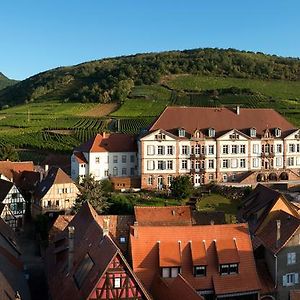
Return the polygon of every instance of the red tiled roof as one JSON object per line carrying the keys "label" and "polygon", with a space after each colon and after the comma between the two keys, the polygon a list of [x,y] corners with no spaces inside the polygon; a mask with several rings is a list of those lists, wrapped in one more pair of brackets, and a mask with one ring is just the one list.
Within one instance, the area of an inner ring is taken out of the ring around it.
{"label": "red tiled roof", "polygon": [[134,135],[115,133],[107,134],[109,133],[102,134],[98,134],[92,139],[83,144],[76,149],[75,148],[75,152],[137,152],[137,147],[136,141]]}
{"label": "red tiled roof", "polygon": [[134,209],[136,221],[137,221],[139,225],[146,226],[154,226],[159,225],[157,226],[168,225],[192,225],[192,221],[191,210],[189,206],[177,206],[155,207],[149,207],[135,206]]}
{"label": "red tiled roof", "polygon": [[82,152],[75,152],[74,155],[76,159],[79,164],[86,163],[87,163],[87,161],[84,156]]}
{"label": "red tiled roof", "polygon": [[200,295],[198,295],[194,288],[179,274],[175,279],[169,280],[165,280],[159,277],[155,280],[151,290],[156,300],[180,300],[184,299],[193,300],[203,300],[204,298]]}
{"label": "red tiled roof", "polygon": [[180,243],[175,241],[173,242],[164,242],[164,241],[158,243],[159,251],[159,266],[162,267],[166,267],[181,266],[181,258]]}
{"label": "red tiled roof", "polygon": [[56,234],[57,234],[63,231],[68,225],[73,218],[75,216],[71,215],[58,215],[57,219],[55,221],[49,231],[49,240],[52,240]]}
{"label": "red tiled roof", "polygon": [[193,242],[195,243],[190,242],[191,252],[192,258],[194,265],[206,265],[208,264],[207,255],[207,251],[205,241],[200,241],[196,242]]}
{"label": "red tiled roof", "polygon": [[[273,253],[276,254],[283,248],[293,235],[300,227],[300,219],[293,216],[285,212],[280,210],[281,211],[276,211],[272,214],[270,219],[268,223],[263,227],[255,237],[260,240],[263,245]],[[277,220],[279,220],[281,225],[280,226],[280,237],[278,245],[276,244],[277,236]]]}
{"label": "red tiled roof", "polygon": [[[150,289],[153,281],[160,273],[159,262],[159,249],[157,241],[161,244],[166,243],[175,244],[181,241],[181,273],[185,280],[196,290],[211,290],[216,289],[218,294],[254,291],[259,290],[259,285],[249,232],[247,224],[228,224],[226,225],[186,226],[138,226],[138,235],[135,237],[133,233],[134,228],[132,226],[130,235],[132,261],[133,269],[148,289]],[[239,274],[235,275],[227,275],[219,276],[219,270],[217,254],[214,240],[223,240],[227,239],[232,240],[235,236],[238,247],[239,263]],[[190,241],[192,241],[192,245],[203,242],[205,240],[207,251],[207,275],[202,277],[194,277],[193,272],[193,267],[198,261],[193,262],[191,252]],[[173,250],[169,248],[170,258]]]}
{"label": "red tiled roof", "polygon": [[24,171],[34,171],[34,165],[32,161],[21,162],[1,161],[0,162],[0,174],[2,174],[7,178],[11,180],[15,179],[14,178],[14,176],[18,176],[18,174]]}
{"label": "red tiled roof", "polygon": [[238,253],[238,249],[237,249],[235,240],[233,239],[219,239],[221,240],[216,240],[215,243],[218,259],[219,264],[237,263],[240,261]]}
{"label": "red tiled roof", "polygon": [[265,129],[269,128],[269,129],[277,127],[281,129],[283,133],[297,129],[276,111],[272,109],[260,109],[240,108],[239,116],[234,110],[227,108],[193,107],[167,107],[153,125],[151,126],[150,131],[153,131],[159,129],[163,129],[171,132],[175,129],[184,128],[187,132],[192,133],[197,129],[202,130],[210,127],[215,129],[218,132],[225,132],[234,129],[240,130],[242,132],[255,126],[258,135],[261,135]]}

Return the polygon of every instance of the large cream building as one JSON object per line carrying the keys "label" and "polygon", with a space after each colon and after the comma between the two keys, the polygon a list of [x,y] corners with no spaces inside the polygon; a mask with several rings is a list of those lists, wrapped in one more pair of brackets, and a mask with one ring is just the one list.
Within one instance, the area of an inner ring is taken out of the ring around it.
{"label": "large cream building", "polygon": [[299,180],[300,158],[300,131],[273,109],[250,109],[237,107],[233,109],[225,108],[179,107],[167,107],[151,127],[148,132],[141,137],[138,144],[139,162],[139,169],[141,177],[141,187],[147,189],[159,189],[168,186],[174,176],[186,174],[190,175],[195,186],[212,182],[242,184],[254,184],[258,182],[285,182],[293,180]]}

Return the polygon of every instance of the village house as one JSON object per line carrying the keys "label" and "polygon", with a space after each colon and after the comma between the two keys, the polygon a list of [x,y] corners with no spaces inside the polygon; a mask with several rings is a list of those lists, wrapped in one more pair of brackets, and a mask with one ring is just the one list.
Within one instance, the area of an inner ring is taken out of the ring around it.
{"label": "village house", "polygon": [[224,108],[194,107],[167,107],[149,129],[147,133],[143,134],[138,141],[139,157],[139,169],[141,177],[141,186],[145,189],[160,189],[168,187],[175,176],[182,175],[190,175],[195,186],[212,182],[234,185],[255,185],[259,182],[283,183],[288,184],[290,180],[300,182],[299,172],[300,164],[300,131],[273,109],[253,109],[236,107],[236,109]]}
{"label": "village house", "polygon": [[23,197],[13,182],[1,179],[0,180],[0,202],[1,218],[15,230],[20,228],[23,226],[25,213],[26,203]]}
{"label": "village house", "polygon": [[[259,293],[261,286],[256,270],[251,241],[247,224],[214,225],[194,226],[141,226],[135,224],[131,228],[130,241],[131,257],[133,270],[138,277],[155,299],[165,299],[163,295],[170,292],[174,278],[180,282],[181,289],[194,290],[194,299],[259,299]],[[199,294],[199,298],[195,298],[195,293]]]}
{"label": "village house", "polygon": [[23,264],[21,260],[21,253],[17,243],[15,234],[13,230],[0,218],[0,299],[16,299],[29,300],[31,299],[28,284],[23,270],[24,268]]}
{"label": "village house", "polygon": [[16,182],[23,171],[34,171],[34,165],[32,161],[17,162],[13,162],[8,160],[4,161],[0,161],[0,179],[11,181],[15,183]]}
{"label": "village house", "polygon": [[61,169],[56,167],[51,167],[47,173],[46,177],[39,183],[34,193],[32,207],[32,215],[35,216],[39,214],[50,213],[67,212],[71,210],[73,206],[78,193],[79,192],[77,187],[73,180]]}
{"label": "village house", "polygon": [[63,231],[55,235],[47,250],[46,257],[47,271],[47,275],[50,293],[53,300],[68,299],[78,300],[87,299],[91,300],[106,299],[137,299],[135,300],[151,299],[148,293],[132,270],[121,251],[110,236],[109,231],[109,224],[105,218],[101,220],[95,210],[86,202]]}
{"label": "village house", "polygon": [[135,136],[127,134],[113,133],[105,133],[98,134],[92,139],[75,149],[71,158],[71,176],[73,180],[82,180],[85,176],[92,175],[96,180],[100,180],[110,178],[117,179],[119,180],[115,184],[120,187],[130,187],[131,181],[127,178],[132,178],[137,176],[137,148]]}

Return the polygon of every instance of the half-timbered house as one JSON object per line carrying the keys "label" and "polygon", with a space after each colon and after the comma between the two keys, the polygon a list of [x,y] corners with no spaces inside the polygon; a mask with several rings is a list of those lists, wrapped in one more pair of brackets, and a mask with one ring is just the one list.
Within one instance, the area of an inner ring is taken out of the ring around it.
{"label": "half-timbered house", "polygon": [[22,227],[25,213],[25,201],[23,197],[17,188],[14,183],[6,180],[0,179],[0,203],[2,204],[1,209],[1,218],[5,221],[14,229]]}
{"label": "half-timbered house", "polygon": [[92,207],[86,203],[63,231],[55,235],[47,250],[47,270],[50,293],[53,300],[64,299],[71,299],[75,300],[84,299],[94,300],[107,299],[133,299],[138,300],[147,299],[151,299],[149,295],[139,280],[134,273],[120,250],[109,234],[109,225],[106,219],[100,218]]}

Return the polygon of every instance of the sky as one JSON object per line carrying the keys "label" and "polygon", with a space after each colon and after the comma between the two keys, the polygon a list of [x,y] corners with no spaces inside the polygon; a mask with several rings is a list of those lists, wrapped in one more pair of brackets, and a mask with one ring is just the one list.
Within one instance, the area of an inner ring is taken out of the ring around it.
{"label": "sky", "polygon": [[283,56],[300,57],[300,20],[299,16],[300,6],[300,0],[225,0],[187,0],[183,1],[171,0],[0,0],[0,71],[10,78],[21,80],[43,71],[57,67],[77,64],[82,62],[109,57],[138,53],[210,47],[217,48],[232,48],[251,51],[256,51]]}

